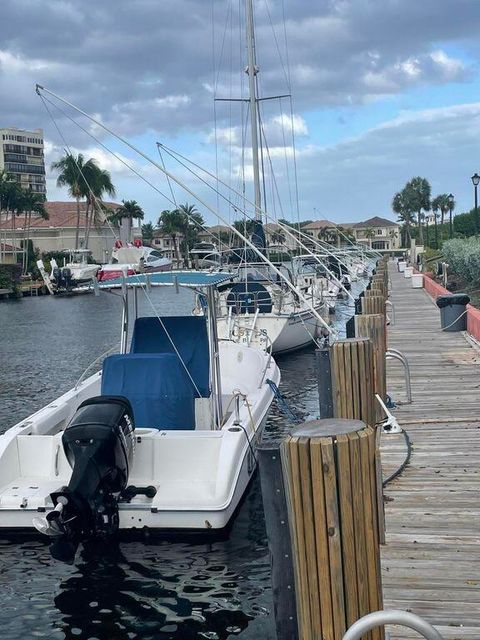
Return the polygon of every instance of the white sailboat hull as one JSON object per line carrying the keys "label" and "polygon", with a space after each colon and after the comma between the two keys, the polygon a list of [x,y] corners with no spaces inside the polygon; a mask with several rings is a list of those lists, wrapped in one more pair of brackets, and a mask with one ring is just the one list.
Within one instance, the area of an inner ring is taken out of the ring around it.
{"label": "white sailboat hull", "polygon": [[[318,338],[321,327],[320,321],[314,314],[311,309],[291,314],[250,314],[218,318],[218,327],[219,337],[225,339],[232,339],[241,344],[249,345],[250,344],[263,349],[268,349],[272,346],[272,353],[277,355],[295,351],[307,346]],[[328,310],[325,305],[316,309],[322,317],[328,316]]]}

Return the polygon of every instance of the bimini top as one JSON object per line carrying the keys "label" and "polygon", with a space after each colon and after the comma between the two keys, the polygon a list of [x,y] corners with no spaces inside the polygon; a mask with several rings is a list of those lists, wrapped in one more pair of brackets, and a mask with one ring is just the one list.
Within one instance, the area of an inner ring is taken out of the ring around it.
{"label": "bimini top", "polygon": [[100,289],[116,288],[120,287],[124,283],[129,287],[164,286],[179,286],[195,288],[216,287],[234,278],[234,274],[219,272],[212,273],[195,271],[166,271],[164,272],[143,273],[133,275],[123,278],[121,277],[109,280],[98,284]]}

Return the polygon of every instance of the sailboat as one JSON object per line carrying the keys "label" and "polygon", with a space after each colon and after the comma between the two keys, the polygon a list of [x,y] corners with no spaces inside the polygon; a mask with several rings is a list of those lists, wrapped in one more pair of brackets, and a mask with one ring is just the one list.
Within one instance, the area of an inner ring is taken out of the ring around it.
{"label": "sailboat", "polygon": [[[231,280],[231,274],[182,271],[135,275],[96,285],[99,289],[121,286],[123,295],[121,351],[105,358],[101,371],[79,381],[74,388],[0,435],[0,530],[38,530],[51,537],[51,554],[61,561],[72,562],[80,543],[107,539],[119,529],[192,530],[213,530],[227,527],[256,467],[254,448],[280,380],[280,372],[270,353],[243,344],[218,340],[215,297],[217,288]],[[156,315],[137,318],[137,291],[141,289],[149,300],[149,290],[155,286],[186,287],[203,296],[205,312],[202,316],[163,317]],[[134,331],[128,348],[129,301],[133,289]]]}
{"label": "sailboat", "polygon": [[[303,348],[319,339],[326,328],[329,308],[319,288],[305,287],[301,291],[292,273],[286,273],[293,286],[288,289],[279,285],[278,279],[263,262],[252,262],[247,249],[237,249],[233,253],[240,265],[239,276],[233,285],[225,288],[221,299],[218,331],[221,338],[249,345],[255,344],[276,354],[288,353]],[[259,148],[259,126],[256,76],[258,72],[256,57],[253,6],[253,0],[245,0],[248,61],[246,70],[248,77],[250,120],[255,212],[252,242],[260,251],[265,252],[266,248],[262,217],[262,205]],[[285,270],[284,265],[278,264],[277,269]]]}

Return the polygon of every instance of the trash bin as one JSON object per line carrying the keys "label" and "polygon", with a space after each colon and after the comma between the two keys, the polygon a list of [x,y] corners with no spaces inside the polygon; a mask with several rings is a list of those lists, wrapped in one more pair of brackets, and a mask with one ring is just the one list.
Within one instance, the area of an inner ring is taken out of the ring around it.
{"label": "trash bin", "polygon": [[413,274],[413,267],[406,267],[404,270],[404,278],[411,278]]}
{"label": "trash bin", "polygon": [[406,261],[399,261],[398,264],[398,270],[400,273],[404,272],[405,269],[407,265]]}
{"label": "trash bin", "polygon": [[412,274],[411,283],[412,281],[412,288],[423,288],[423,275],[421,274]]}
{"label": "trash bin", "polygon": [[437,298],[436,303],[440,310],[441,320],[441,327],[446,331],[464,331],[467,327],[467,317],[466,308],[470,300],[468,295],[460,293],[461,294],[442,295]]}

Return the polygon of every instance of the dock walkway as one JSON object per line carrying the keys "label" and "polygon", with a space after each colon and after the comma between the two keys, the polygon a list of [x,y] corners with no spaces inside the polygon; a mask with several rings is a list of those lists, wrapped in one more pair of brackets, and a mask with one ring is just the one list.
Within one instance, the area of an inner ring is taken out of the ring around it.
{"label": "dock walkway", "polygon": [[[390,298],[395,308],[395,323],[389,327],[388,338],[389,346],[401,350],[407,357],[411,367],[413,403],[407,404],[401,364],[390,361],[388,365],[388,392],[399,405],[393,412],[409,435],[413,446],[411,462],[402,474],[385,487],[386,543],[382,548],[384,607],[413,611],[433,623],[445,638],[467,640],[480,638],[480,349],[462,333],[441,332],[439,314],[434,302],[423,289],[411,289],[411,283],[390,263],[392,290]],[[403,437],[382,435],[382,461],[385,477],[403,460],[406,449]],[[391,638],[419,638],[417,634],[398,627]]]}

